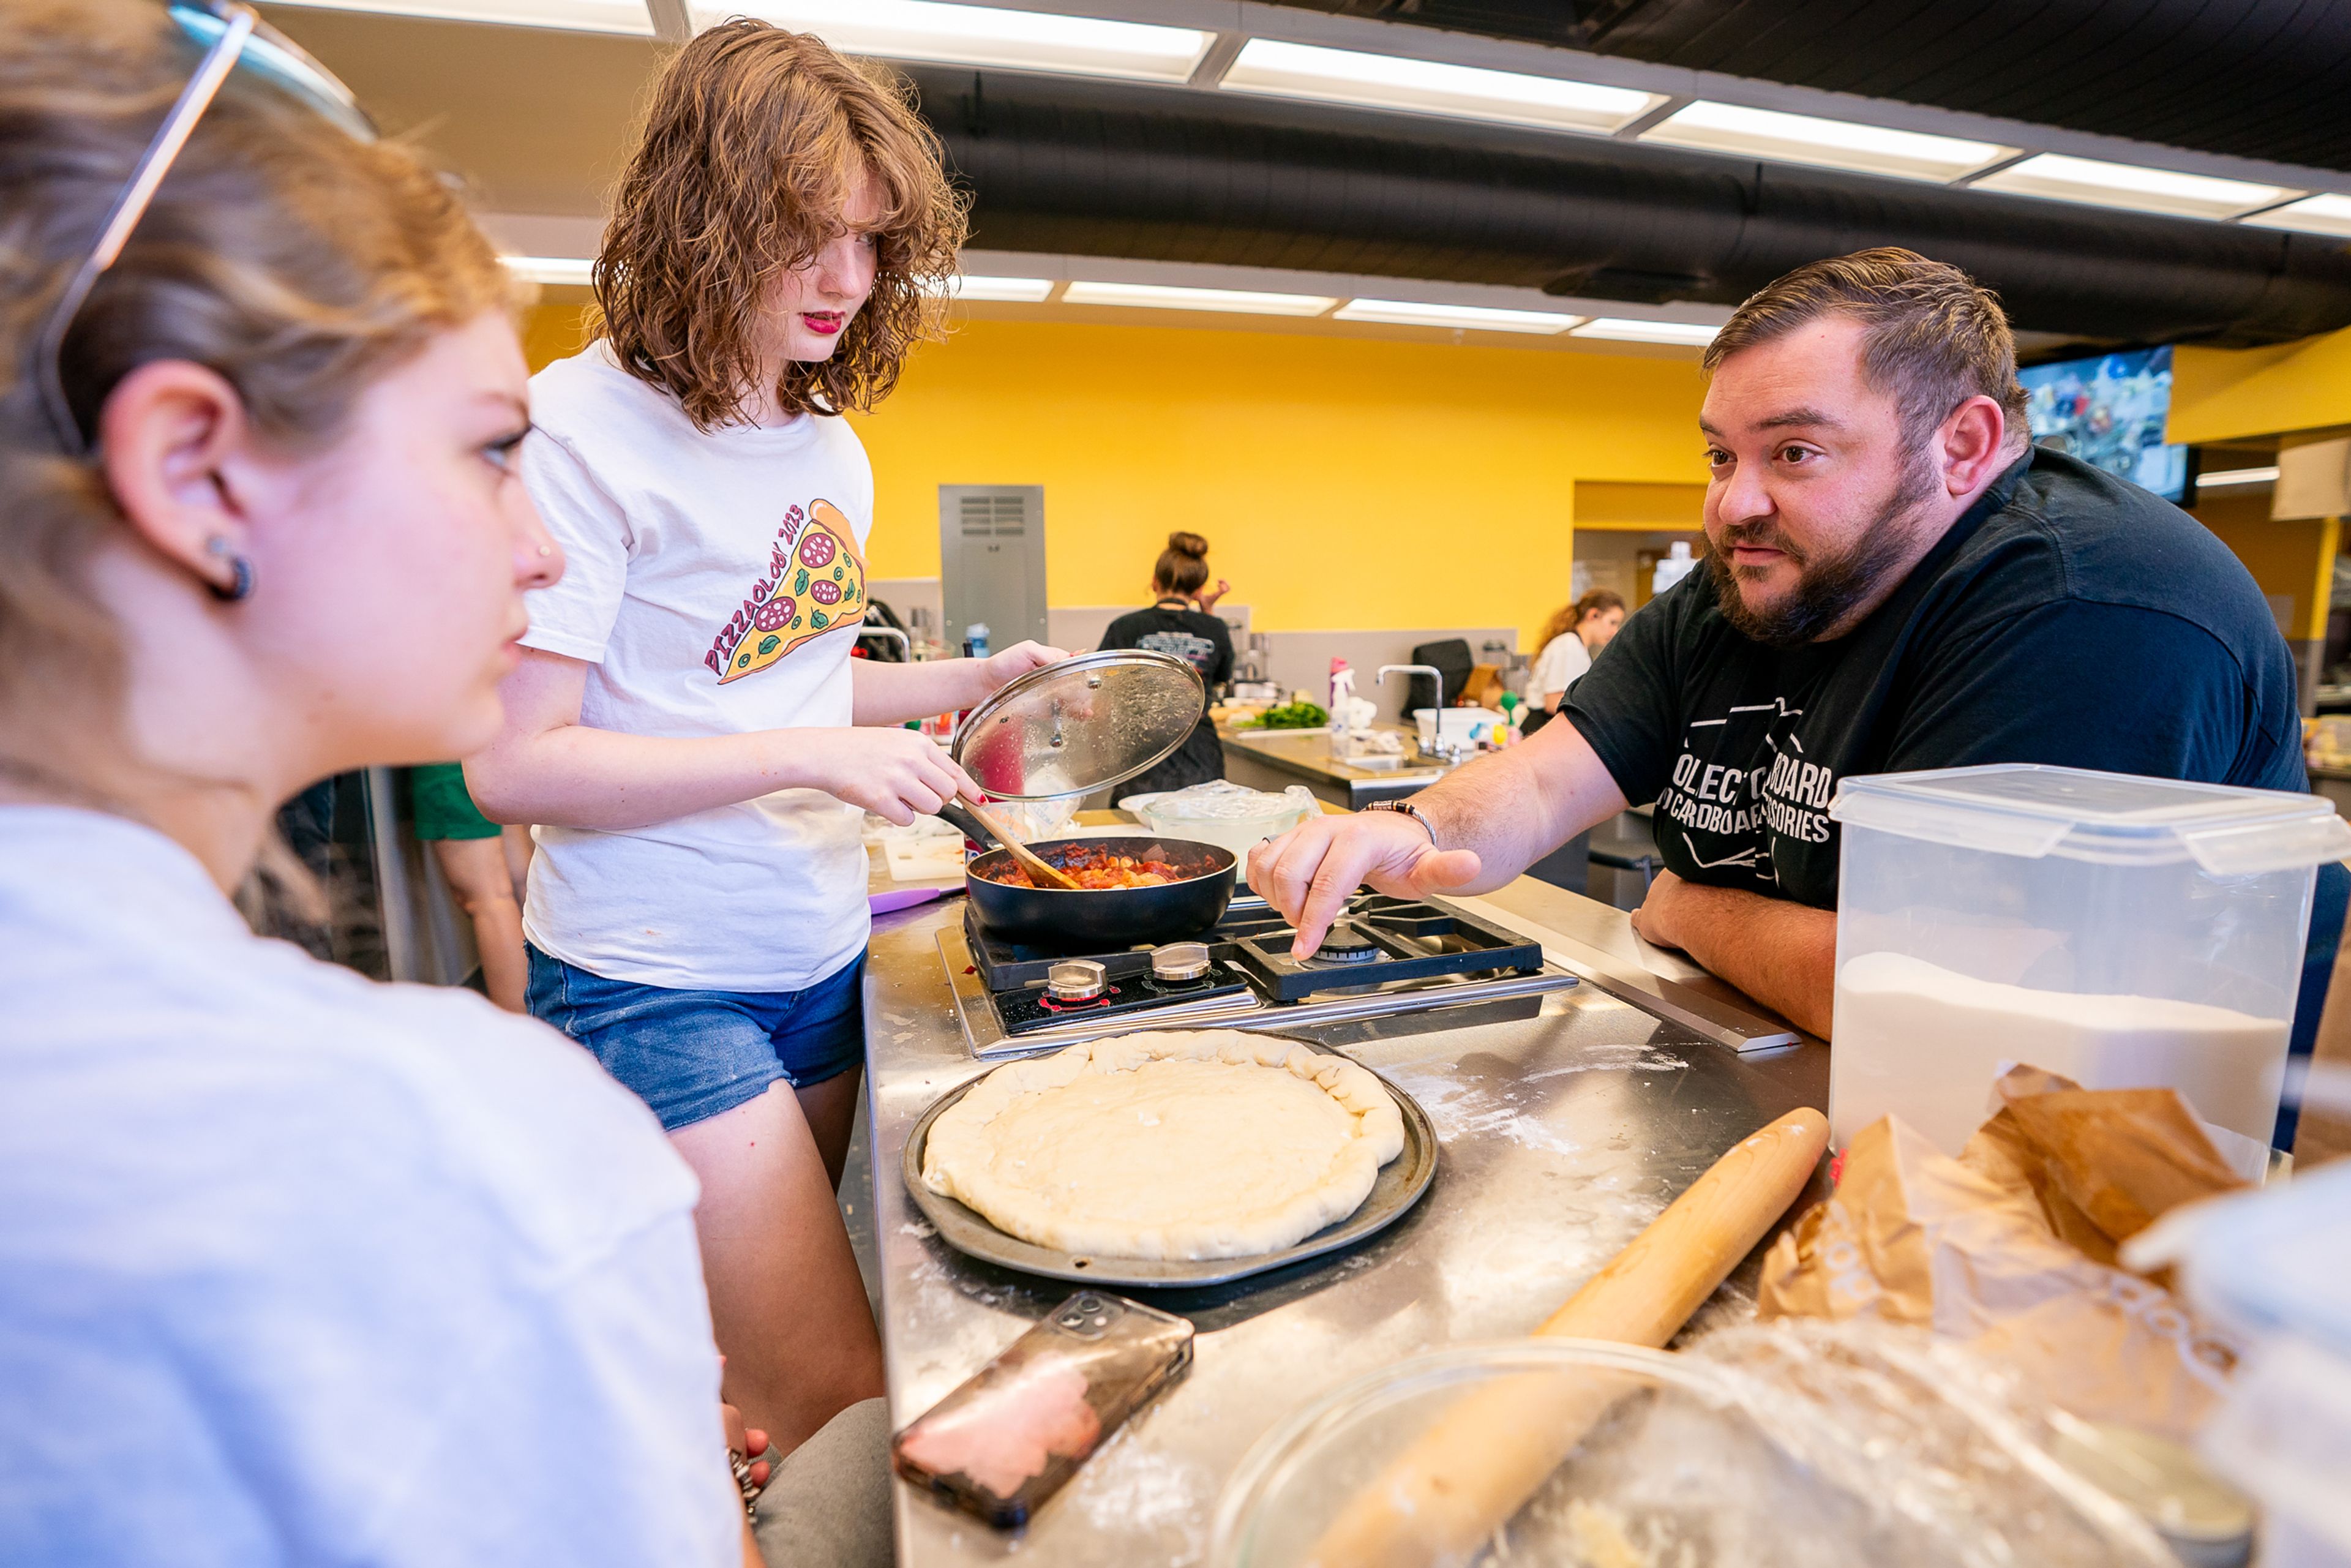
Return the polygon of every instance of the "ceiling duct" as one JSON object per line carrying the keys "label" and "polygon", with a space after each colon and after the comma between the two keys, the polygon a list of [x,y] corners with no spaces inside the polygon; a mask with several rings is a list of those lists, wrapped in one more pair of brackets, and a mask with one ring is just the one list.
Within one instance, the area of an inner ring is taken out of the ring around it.
{"label": "ceiling duct", "polygon": [[923,68],[914,72],[926,113],[975,193],[975,244],[992,249],[1210,263],[1535,287],[1589,298],[1731,305],[1798,264],[1872,246],[1900,244],[1958,265],[2000,292],[2019,329],[2110,341],[2276,342],[2351,325],[2351,246],[2319,236],[2155,216],[1583,138],[1188,90]]}
{"label": "ceiling duct", "polygon": [[1923,4],[1918,0],[1271,0],[1287,7],[1531,42],[1633,60],[1988,115],[2229,155],[2351,171],[2351,117],[2342,113],[2343,84],[2351,68],[2351,7],[2334,0],[1978,0],[1963,5]]}

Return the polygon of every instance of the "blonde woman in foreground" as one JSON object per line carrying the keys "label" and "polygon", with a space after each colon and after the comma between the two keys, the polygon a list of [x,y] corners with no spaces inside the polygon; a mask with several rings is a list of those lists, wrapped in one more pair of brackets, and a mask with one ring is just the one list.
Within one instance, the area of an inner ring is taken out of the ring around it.
{"label": "blonde woman in foreground", "polygon": [[[0,0],[0,1561],[15,1563],[722,1564],[750,1549],[730,1471],[693,1219],[695,1183],[643,1107],[558,1034],[460,991],[381,986],[248,934],[227,898],[253,870],[278,801],[327,773],[468,753],[495,734],[528,590],[555,582],[563,566],[512,469],[529,416],[502,268],[434,173],[372,140],[346,94],[237,5],[191,6],[191,37],[158,8],[113,0]],[[163,125],[202,115],[150,203],[117,205]],[[92,261],[114,210],[136,219],[111,269]]]}

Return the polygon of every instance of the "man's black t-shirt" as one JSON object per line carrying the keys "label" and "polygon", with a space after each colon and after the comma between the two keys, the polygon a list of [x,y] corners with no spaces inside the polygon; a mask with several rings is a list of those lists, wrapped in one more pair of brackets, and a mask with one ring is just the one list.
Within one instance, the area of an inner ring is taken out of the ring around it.
{"label": "man's black t-shirt", "polygon": [[[1161,605],[1121,615],[1111,622],[1099,644],[1102,649],[1136,648],[1175,654],[1190,662],[1210,686],[1230,680],[1234,658],[1229,630],[1220,618],[1196,610]],[[1118,787],[1123,796],[1177,789],[1224,778],[1222,746],[1213,722],[1204,716],[1176,752],[1138,778]]]}
{"label": "man's black t-shirt", "polygon": [[1656,800],[1654,830],[1667,868],[1692,882],[1763,892],[1826,909],[1836,904],[1839,837],[1827,811],[1838,781],[1848,776],[2001,762],[2036,763],[2289,790],[2306,789],[2293,660],[2261,591],[2234,555],[2191,517],[2150,494],[2063,455],[2035,448],[2005,473],[1862,626],[1835,641],[1776,651],[1744,637],[1720,615],[1711,577],[1701,569],[1632,616],[1562,706],[1630,801]]}

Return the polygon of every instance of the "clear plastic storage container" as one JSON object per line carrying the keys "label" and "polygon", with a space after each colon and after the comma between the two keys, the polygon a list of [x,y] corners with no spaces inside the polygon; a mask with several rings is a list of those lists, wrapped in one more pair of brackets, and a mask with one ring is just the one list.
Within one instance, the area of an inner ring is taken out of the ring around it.
{"label": "clear plastic storage container", "polygon": [[1221,779],[1175,790],[1126,797],[1117,802],[1151,831],[1171,838],[1217,844],[1244,859],[1261,840],[1286,832],[1320,811],[1320,802],[1304,786],[1292,786],[1280,793],[1256,790]]}
{"label": "clear plastic storage container", "polygon": [[1884,1114],[1896,1113],[1954,1155],[1985,1117],[1991,1083],[2007,1062],[2027,1062],[2096,1088],[2176,1087],[2204,1120],[2267,1143],[2277,1110],[2317,864],[2351,853],[2351,831],[2323,798],[2024,764],[1994,766],[1844,779],[1830,812],[1843,826],[1830,1112],[1833,1140],[1839,1147]]}

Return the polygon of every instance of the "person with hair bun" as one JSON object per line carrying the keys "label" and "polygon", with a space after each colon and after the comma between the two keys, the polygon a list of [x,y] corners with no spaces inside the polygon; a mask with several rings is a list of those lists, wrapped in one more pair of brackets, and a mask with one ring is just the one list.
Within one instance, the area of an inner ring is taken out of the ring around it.
{"label": "person with hair bun", "polygon": [[[1173,531],[1155,565],[1150,586],[1154,602],[1149,608],[1125,613],[1111,622],[1099,645],[1104,649],[1134,648],[1173,653],[1190,662],[1211,689],[1231,679],[1234,658],[1229,627],[1207,610],[1230,589],[1221,579],[1212,593],[1203,594],[1209,579],[1207,540],[1197,533]],[[1121,796],[1176,789],[1225,778],[1223,748],[1213,721],[1205,716],[1175,754],[1120,788]]]}
{"label": "person with hair bun", "polygon": [[1593,661],[1623,624],[1627,611],[1622,596],[1609,589],[1593,589],[1553,614],[1543,632],[1529,692],[1540,713],[1556,713],[1568,688],[1592,667]]}
{"label": "person with hair bun", "polygon": [[873,475],[844,412],[869,410],[895,387],[906,352],[935,326],[966,226],[935,139],[887,68],[844,59],[816,37],[738,17],[701,31],[671,58],[654,87],[641,142],[617,189],[596,272],[591,344],[532,380],[536,438],[523,455],[523,481],[572,563],[562,582],[536,593],[501,736],[466,763],[468,789],[491,820],[537,825],[524,915],[531,1010],[580,1041],[654,1110],[699,1178],[702,1250],[730,1398],[787,1448],[884,1387],[878,1334],[836,1200],[864,1063],[863,962],[870,927],[862,811],[904,824],[976,788],[946,752],[905,721],[975,706],[1011,678],[1062,655],[1028,642],[985,659],[897,664],[852,658],[864,612]]}
{"label": "person with hair bun", "polygon": [[471,752],[494,736],[529,591],[555,583],[565,567],[514,470],[530,416],[507,274],[436,172],[373,134],[345,90],[241,5],[0,0],[0,1561],[10,1563],[741,1564],[749,1547],[718,1406],[720,1370],[695,1251],[693,1176],[643,1107],[559,1035],[461,989],[382,985],[251,933],[229,899],[262,857],[277,804],[325,775]]}

